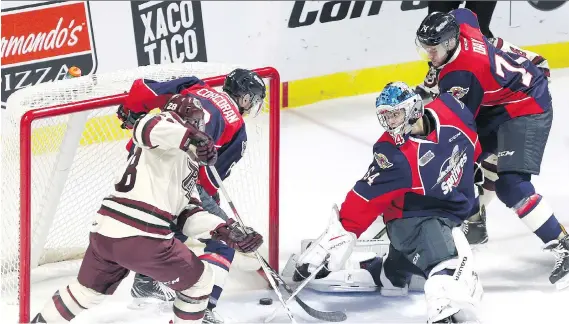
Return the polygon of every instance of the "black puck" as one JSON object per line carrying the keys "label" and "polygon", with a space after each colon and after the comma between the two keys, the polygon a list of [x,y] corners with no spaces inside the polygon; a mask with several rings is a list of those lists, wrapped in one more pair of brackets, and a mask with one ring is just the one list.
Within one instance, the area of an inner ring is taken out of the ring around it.
{"label": "black puck", "polygon": [[259,304],[264,305],[271,305],[273,302],[274,301],[270,298],[262,298],[259,300]]}

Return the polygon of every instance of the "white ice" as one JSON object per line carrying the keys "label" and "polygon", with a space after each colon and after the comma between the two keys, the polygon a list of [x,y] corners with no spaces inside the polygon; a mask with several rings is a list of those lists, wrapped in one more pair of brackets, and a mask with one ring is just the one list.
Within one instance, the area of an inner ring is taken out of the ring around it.
{"label": "white ice", "polygon": [[[280,226],[281,268],[291,253],[299,252],[301,239],[317,237],[326,225],[332,203],[341,203],[356,180],[364,175],[372,158],[371,147],[382,132],[374,113],[374,94],[338,99],[283,111],[281,139],[281,207]],[[547,279],[553,265],[553,256],[541,250],[541,241],[527,229],[519,219],[499,202],[494,200],[488,210],[489,243],[475,252],[476,261],[485,292],[479,311],[484,323],[564,323],[569,305],[569,289],[557,292]],[[569,228],[569,187],[569,135],[566,124],[569,117],[569,105],[565,92],[569,87],[569,69],[554,71],[551,85],[554,101],[555,116],[540,176],[533,178],[536,188],[552,206],[558,219]],[[375,293],[345,294],[324,294],[305,290],[299,295],[309,304],[318,309],[346,311],[348,322],[389,323],[426,323],[425,302],[422,294],[414,293],[407,297],[391,298],[382,297]],[[129,290],[132,282],[132,275],[122,283],[117,292],[101,305],[78,316],[76,321],[86,323],[167,323],[172,317],[168,311],[159,311],[154,308],[136,311],[125,308],[130,302]],[[221,299],[217,311],[228,322],[250,323],[263,321],[279,303],[272,291],[264,289],[246,289],[246,282],[237,290],[228,291]],[[72,278],[72,273],[63,272],[56,275],[52,274],[40,283],[34,284],[32,310],[34,315],[58,287]],[[292,310],[298,322],[318,322],[293,303]],[[2,311],[2,320],[14,321],[14,309],[9,307]],[[257,301],[262,297],[273,297],[273,306],[260,306]],[[288,322],[288,318],[281,309],[273,322]],[[249,286],[259,288],[258,282]]]}

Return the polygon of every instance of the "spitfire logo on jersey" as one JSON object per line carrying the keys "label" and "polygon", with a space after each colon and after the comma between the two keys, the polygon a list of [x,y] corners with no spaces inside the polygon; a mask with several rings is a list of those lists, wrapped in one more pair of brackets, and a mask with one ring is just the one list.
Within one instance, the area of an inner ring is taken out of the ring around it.
{"label": "spitfire logo on jersey", "polygon": [[468,159],[466,152],[466,149],[459,151],[458,145],[454,146],[452,155],[447,159],[443,162],[440,171],[439,176],[435,185],[440,184],[444,195],[446,195],[451,192],[452,192],[453,188],[457,187],[461,180],[463,173],[464,166]]}

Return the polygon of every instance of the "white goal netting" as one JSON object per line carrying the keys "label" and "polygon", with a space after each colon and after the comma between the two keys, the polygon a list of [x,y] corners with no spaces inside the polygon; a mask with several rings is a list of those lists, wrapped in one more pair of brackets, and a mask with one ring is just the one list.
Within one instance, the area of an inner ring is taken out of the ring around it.
{"label": "white goal netting", "polygon": [[[130,131],[121,129],[120,122],[116,117],[117,105],[63,114],[56,108],[43,111],[47,117],[33,121],[31,138],[20,138],[20,121],[27,111],[71,103],[79,103],[71,106],[86,107],[88,102],[127,92],[135,79],[146,78],[161,81],[192,75],[205,78],[225,75],[238,66],[210,63],[185,63],[143,67],[42,84],[18,91],[9,98],[2,127],[2,177],[0,225],[0,295],[3,301],[15,301],[18,294],[18,284],[26,278],[20,278],[20,248],[25,241],[31,242],[31,257],[28,264],[33,269],[43,264],[81,258],[88,242],[88,229],[92,216],[99,209],[102,198],[111,192],[114,177],[126,163],[127,153],[125,146],[130,136]],[[271,115],[280,108],[270,104],[271,90],[268,86],[268,96],[263,113],[255,118],[246,118],[248,138],[247,150],[242,160],[233,167],[231,175],[224,183],[245,221],[266,236],[269,232],[269,202],[270,196],[269,181],[271,173],[269,159],[271,150],[278,149],[278,142],[272,145],[269,134]],[[31,142],[31,200],[28,205],[31,210],[31,235],[23,238],[20,232],[20,199],[21,143]],[[271,246],[265,246],[264,251],[270,250]],[[230,209],[224,208],[230,216]]]}

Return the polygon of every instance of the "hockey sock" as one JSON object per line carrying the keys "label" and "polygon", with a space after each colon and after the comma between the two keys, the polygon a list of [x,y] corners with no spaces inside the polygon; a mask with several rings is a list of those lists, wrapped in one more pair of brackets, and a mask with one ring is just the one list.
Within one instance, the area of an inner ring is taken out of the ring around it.
{"label": "hockey sock", "polygon": [[80,284],[76,279],[71,284],[55,292],[50,301],[47,302],[41,312],[36,317],[41,324],[40,318],[41,319],[48,323],[67,322],[72,320],[77,315],[84,310],[101,303],[105,296]]}
{"label": "hockey sock", "polygon": [[515,211],[520,218],[530,230],[536,234],[544,243],[557,239],[562,232],[562,228],[549,205],[541,195],[537,194],[531,180],[531,174],[511,173],[500,173],[499,178],[496,182],[496,192],[500,200],[508,207]]}
{"label": "hockey sock", "polygon": [[526,225],[531,230],[545,243],[546,243],[564,236],[562,227],[555,216],[552,210],[540,194],[535,194],[521,201],[513,207],[520,218]]}
{"label": "hockey sock", "polygon": [[204,263],[204,270],[198,281],[191,287],[185,290],[176,293],[176,298],[173,305],[174,319],[174,323],[184,323],[186,324],[193,323],[197,324],[202,322],[208,303],[209,296],[212,290],[214,281],[214,274],[212,268],[206,263]]}
{"label": "hockey sock", "polygon": [[202,261],[209,263],[212,269],[215,274],[214,285],[212,290],[207,308],[211,310],[216,307],[218,301],[222,293],[228,274],[229,270],[235,254],[235,250],[220,242],[213,240],[205,240],[204,242],[206,246],[204,250],[204,254],[199,257]]}

